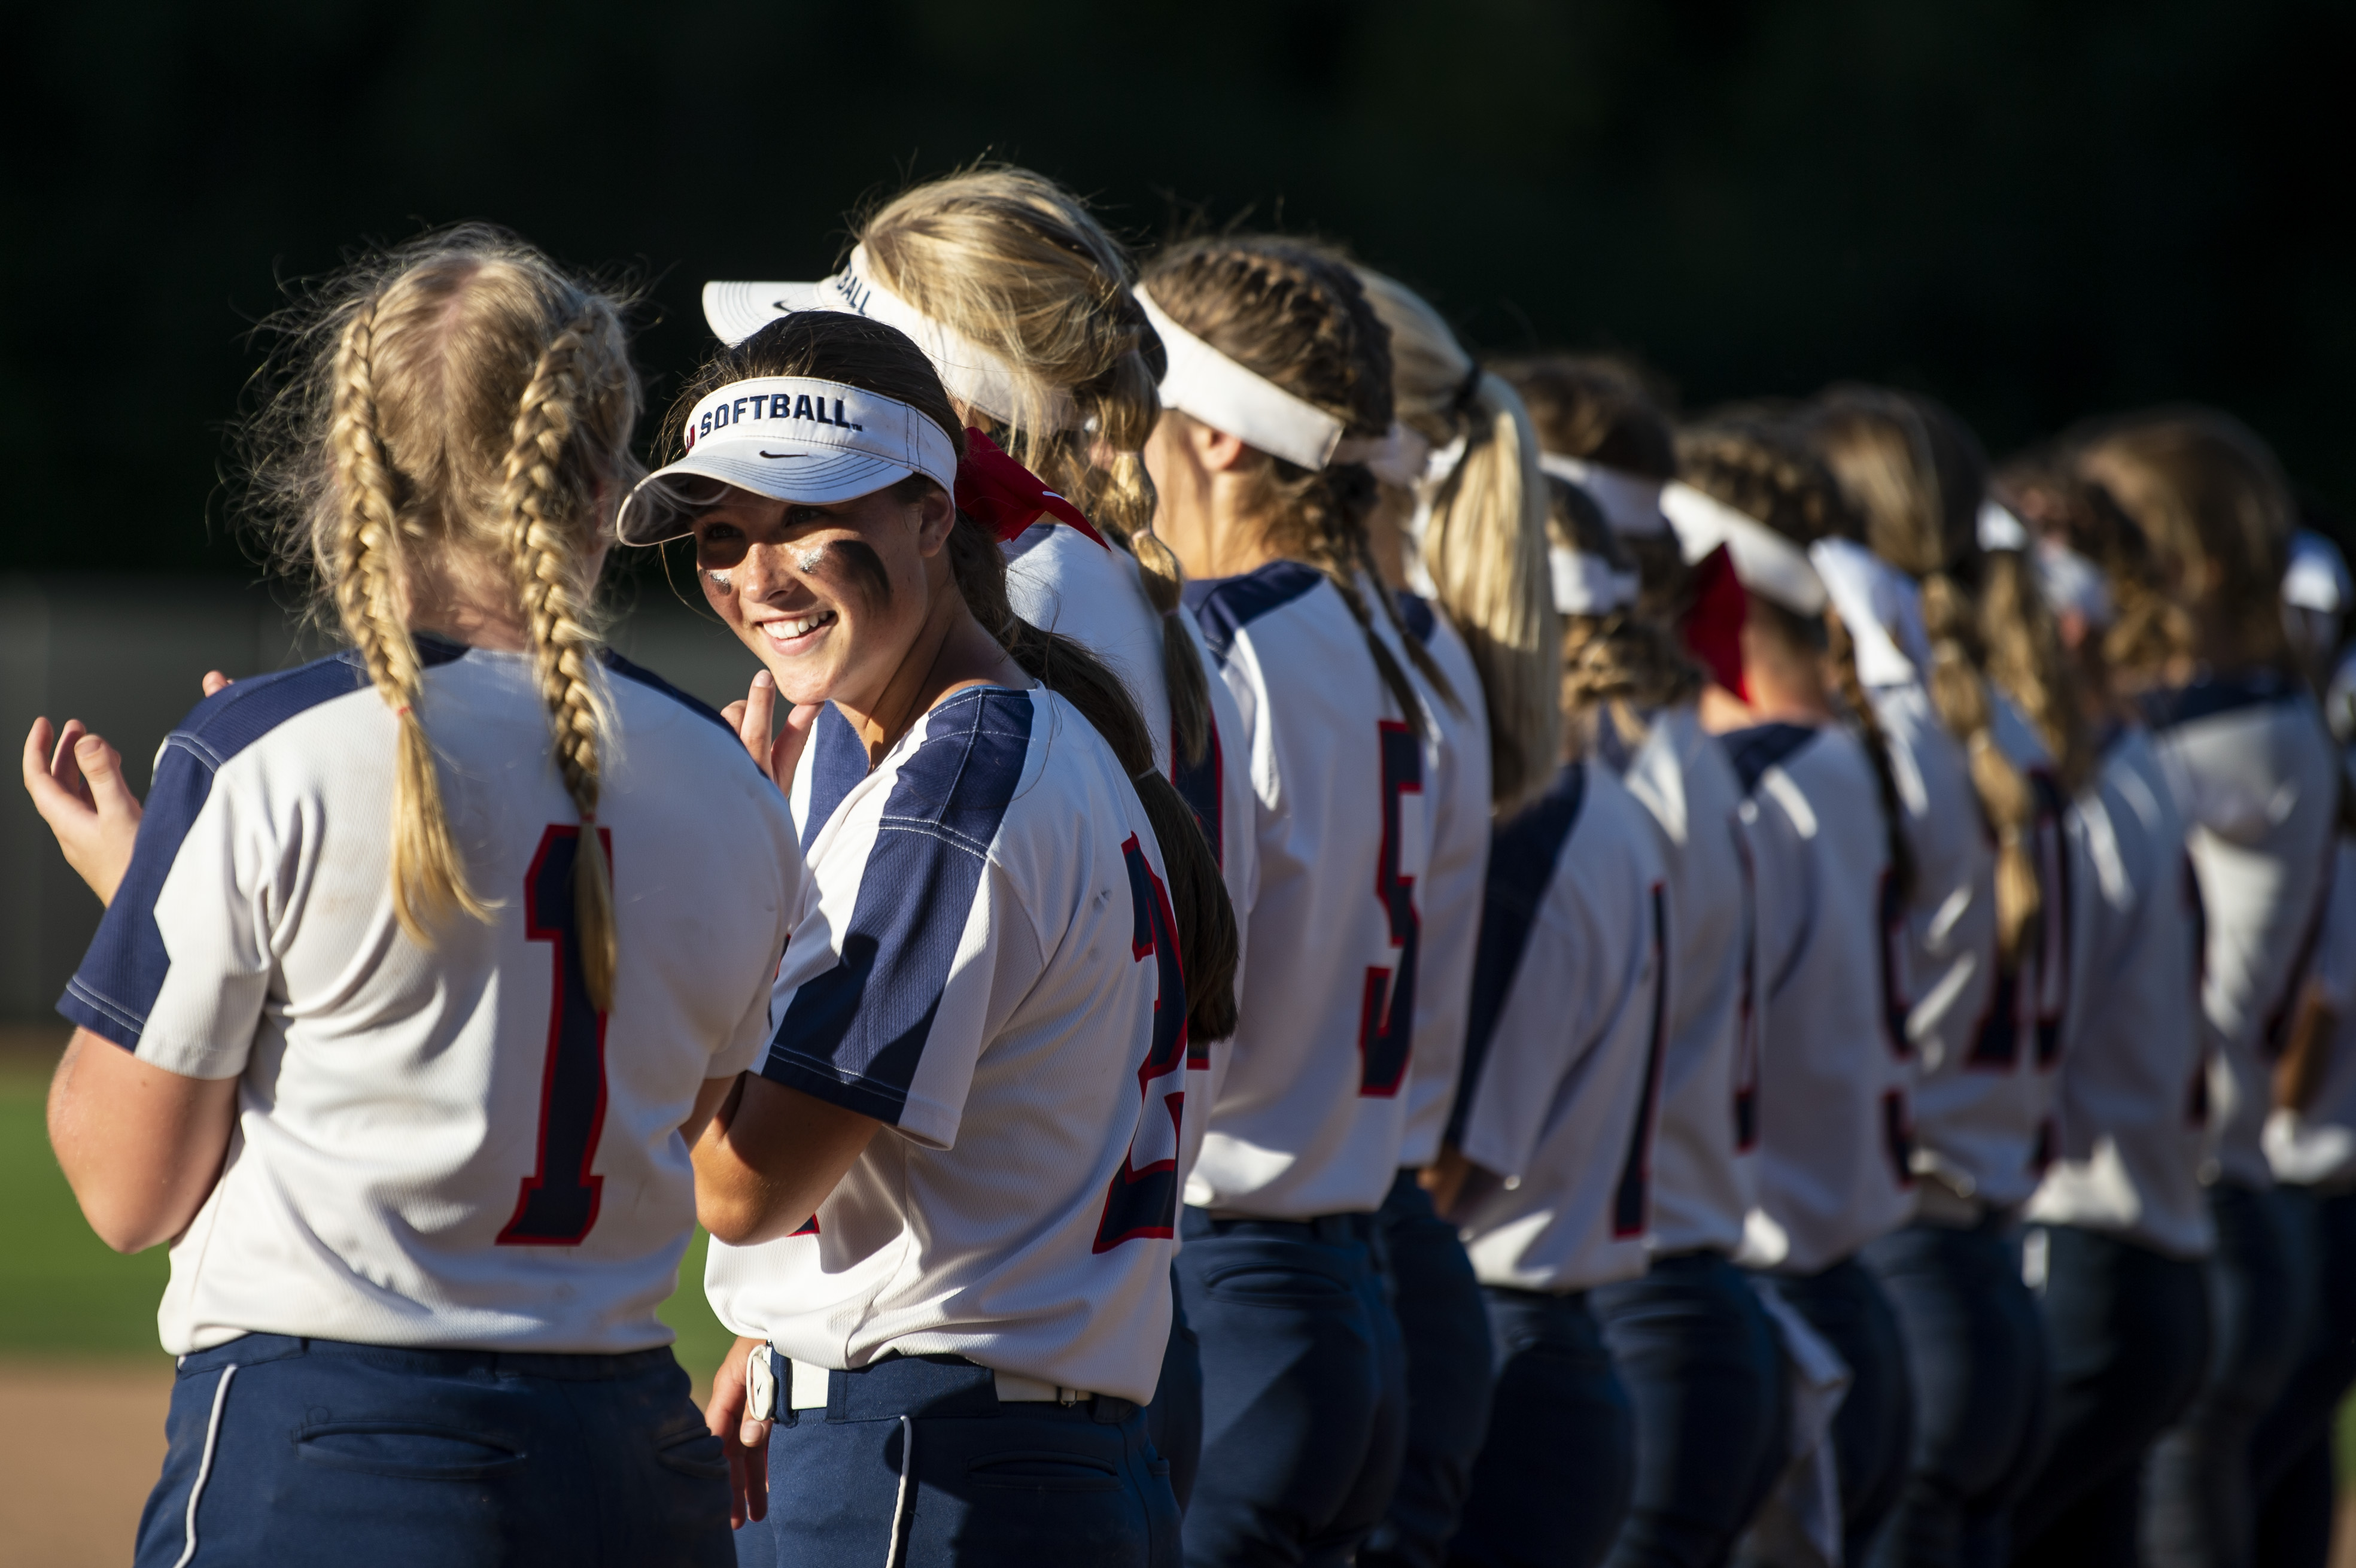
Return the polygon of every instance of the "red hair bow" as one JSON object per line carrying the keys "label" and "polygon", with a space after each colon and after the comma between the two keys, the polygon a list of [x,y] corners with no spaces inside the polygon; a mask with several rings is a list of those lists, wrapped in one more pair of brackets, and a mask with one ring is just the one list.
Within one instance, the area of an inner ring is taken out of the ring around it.
{"label": "red hair bow", "polygon": [[1107,548],[1105,540],[1076,508],[998,447],[985,433],[969,427],[966,431],[966,450],[956,473],[955,504],[1004,543],[1011,542],[1044,514],[1070,525],[1090,540]]}
{"label": "red hair bow", "polygon": [[1692,566],[1692,603],[1679,629],[1686,648],[1701,661],[1711,677],[1723,688],[1748,701],[1749,696],[1742,666],[1740,635],[1746,618],[1747,596],[1732,566],[1726,546],[1721,543]]}

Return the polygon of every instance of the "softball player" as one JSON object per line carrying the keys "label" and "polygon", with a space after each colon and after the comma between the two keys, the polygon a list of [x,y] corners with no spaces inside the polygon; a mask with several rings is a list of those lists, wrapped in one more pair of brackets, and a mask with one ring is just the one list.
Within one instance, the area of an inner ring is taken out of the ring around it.
{"label": "softball player", "polygon": [[1422,701],[1378,623],[1395,612],[1366,569],[1365,520],[1376,495],[1365,458],[1382,444],[1393,410],[1387,337],[1346,268],[1277,240],[1237,239],[1183,245],[1155,261],[1139,288],[1170,360],[1148,462],[1161,502],[1154,527],[1185,563],[1188,599],[1243,714],[1260,875],[1236,1047],[1188,1189],[1179,1271],[1188,1316],[1203,1340],[1205,1455],[1187,1519],[1187,1560],[1345,1562],[1380,1518],[1399,1463],[1404,1399],[1398,1331],[1377,1266],[1376,1214],[1399,1169],[1419,958],[1419,889],[1430,842]]}
{"label": "softball player", "polygon": [[1746,725],[1719,736],[1743,793],[1741,812],[1757,915],[1751,1000],[1759,1033],[1756,1204],[1749,1216],[1740,1260],[1763,1272],[1772,1290],[1836,1348],[1854,1378],[1832,1429],[1847,1558],[1862,1561],[1899,1491],[1913,1414],[1904,1355],[1890,1303],[1858,1255],[1912,1214],[1911,1063],[1892,981],[1891,869],[1901,858],[1886,745],[1869,709],[1849,705],[1868,741],[1839,721],[1826,680],[1825,588],[1804,547],[1841,529],[1846,511],[1828,475],[1791,435],[1759,423],[1727,423],[1684,433],[1678,449],[1686,480],[1665,489],[1662,501],[1687,559],[1723,546],[1749,597],[1740,631]]}
{"label": "softball player", "polygon": [[1753,918],[1739,818],[1743,790],[1722,749],[1700,726],[1695,702],[1703,676],[1665,629],[1638,609],[1638,566],[1588,492],[1555,478],[1553,585],[1565,624],[1564,683],[1572,730],[1643,805],[1663,863],[1671,948],[1646,1273],[1595,1290],[1592,1305],[1637,1415],[1633,1503],[1612,1553],[1614,1563],[1722,1563],[1784,1465],[1789,1414],[1776,1332],[1748,1278],[1733,1262],[1753,1193],[1748,1154],[1754,1144],[1758,1061],[1745,1006]]}
{"label": "softball player", "polygon": [[2058,1071],[2053,1160],[2027,1209],[2026,1275],[2037,1292],[2052,1350],[2053,1405],[2046,1457],[2011,1513],[2015,1561],[2040,1564],[2133,1561],[2143,1457],[2199,1386],[2208,1348],[2208,1310],[2202,1266],[2214,1237],[2197,1176],[2203,1136],[2196,1090],[2204,1067],[2198,1024],[2199,919],[2179,813],[2147,733],[2117,690],[2115,668],[2132,672],[2153,658],[2163,605],[2144,538],[2098,486],[2030,467],[2008,475],[2007,496],[2037,528],[2040,580],[2075,657],[2077,684],[2098,727],[2099,772],[2069,807],[2071,973],[2066,1054]]}
{"label": "softball player", "polygon": [[[703,296],[708,321],[723,341],[739,341],[786,308],[824,307],[862,314],[904,329],[932,357],[961,419],[986,433],[1079,509],[1085,521],[1070,525],[1048,514],[1007,542],[1009,599],[1025,621],[1079,641],[1112,668],[1130,692],[1151,728],[1156,761],[1189,801],[1217,856],[1239,930],[1246,932],[1256,884],[1256,839],[1226,828],[1251,818],[1250,778],[1237,751],[1242,721],[1193,619],[1180,606],[1181,567],[1151,531],[1153,498],[1141,450],[1158,415],[1159,342],[1130,290],[1131,258],[1073,193],[1030,170],[988,166],[934,180],[901,193],[865,222],[842,272],[816,284],[708,283]],[[1200,1437],[1200,1360],[1181,1308],[1175,1308],[1168,1361],[1148,1420],[1183,1508],[1189,1499]],[[807,844],[851,783],[864,776],[867,757],[839,713],[821,711],[793,792]],[[1189,1091],[1206,1105],[1226,1061],[1224,1041],[1199,1053]],[[1179,1155],[1181,1178],[1191,1170],[1204,1122],[1190,1121]]]}
{"label": "softball player", "polygon": [[[1987,671],[2000,667],[2042,717],[2074,723],[2073,703],[2050,639],[2034,642],[2005,607],[2034,596],[2015,553],[1982,548],[1985,462],[1969,430],[1929,399],[1866,388],[1838,388],[1819,397],[1804,414],[1807,433],[1848,496],[1865,548],[1830,541],[1817,552],[1856,652],[1857,683],[1891,746],[1898,811],[1910,857],[1899,904],[1906,931],[1899,985],[1919,1070],[1914,1103],[1919,1217],[1866,1253],[1898,1311],[1915,1384],[1917,1421],[1908,1478],[1884,1547],[1900,1561],[1944,1562],[1954,1552],[2000,1554],[2008,1509],[2039,1459],[2049,1374],[2042,1322],[2021,1276],[2017,1222],[2049,1154],[2053,1072],[2064,1055],[2070,904],[2062,809],[2087,768],[2082,746],[2057,764],[2034,727],[1992,688]],[[2004,516],[2005,539],[2018,542],[2019,523]]]}
{"label": "softball player", "polygon": [[2141,415],[2079,437],[2079,470],[2110,492],[2147,537],[2190,632],[2169,667],[2169,683],[2146,694],[2143,704],[2163,772],[2184,819],[2205,920],[2202,1013],[2211,1066],[2209,1203],[2218,1239],[2211,1267],[2213,1346],[2204,1382],[2184,1415],[2158,1443],[2147,1475],[2143,1541],[2147,1560],[2163,1564],[2250,1563],[2254,1548],[2248,1443],[2257,1423],[2293,1370],[2305,1339],[2310,1293],[2307,1241],[2276,1196],[2262,1135],[2274,1096],[2265,1063],[2296,1000],[2322,918],[2340,792],[2339,761],[2305,684],[2289,672],[2279,593],[2291,534],[2288,501],[2272,456],[2246,428],[2219,413],[2190,411]]}
{"label": "softball player", "polygon": [[[872,1554],[898,1562],[1169,1562],[1178,1509],[1142,1421],[1163,1358],[1190,1043],[1232,1030],[1233,930],[1215,864],[1183,802],[1154,765],[1144,723],[1106,665],[1011,611],[1000,541],[1056,499],[963,432],[928,358],[901,332],[844,313],[792,314],[714,358],[685,395],[681,457],[633,493],[623,536],[648,543],[691,527],[708,596],[797,705],[830,701],[874,759],[811,841],[815,905],[777,971],[770,1045],[696,1148],[700,1212],[715,1239],[705,1286],[718,1314],[753,1348],[715,1389],[714,1420],[766,1450],[766,1477],[744,1470],[742,1508],[765,1493],[769,1529],[750,1537],[781,1565]],[[1028,510],[1004,504],[1027,482]]]}
{"label": "softball player", "polygon": [[1494,1405],[1450,1559],[1493,1568],[1600,1563],[1626,1510],[1634,1473],[1633,1412],[1588,1305],[1593,1287],[1642,1273],[1666,1007],[1668,918],[1664,870],[1641,809],[1606,768],[1579,760],[1567,765],[1547,796],[1498,827],[1484,902],[1476,980],[1461,1079],[1437,1176],[1440,1209],[1461,1227],[1485,1298],[1495,1350]]}
{"label": "softball player", "polygon": [[726,1563],[724,1458],[694,1411],[655,1309],[670,1293],[693,1213],[688,1144],[766,1035],[768,979],[804,889],[784,804],[716,715],[598,648],[588,607],[615,497],[627,487],[637,389],[615,305],[498,231],[463,228],[362,263],[332,285],[289,340],[316,353],[256,431],[265,484],[290,497],[290,544],[320,571],[352,650],[211,694],[166,740],[130,865],[60,1008],[79,1026],[51,1100],[53,1144],[96,1229],[119,1249],[173,1241],[161,1331],[178,1361],[165,1471],[140,1525],[138,1563]]}

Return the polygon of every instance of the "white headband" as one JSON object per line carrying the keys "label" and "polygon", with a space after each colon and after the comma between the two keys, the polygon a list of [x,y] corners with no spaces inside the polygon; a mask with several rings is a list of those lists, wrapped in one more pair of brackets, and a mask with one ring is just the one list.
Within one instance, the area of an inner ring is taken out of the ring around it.
{"label": "white headband", "polygon": [[1323,470],[1336,460],[1366,461],[1382,445],[1376,442],[1361,452],[1341,452],[1345,422],[1290,392],[1225,355],[1175,322],[1140,287],[1134,293],[1165,348],[1167,369],[1159,390],[1163,407],[1179,410],[1258,449],[1310,470]]}
{"label": "white headband", "polygon": [[1046,416],[1055,429],[1076,428],[1079,423],[1076,405],[1066,389],[1044,387],[1014,368],[1001,355],[918,309],[878,281],[861,246],[854,249],[841,272],[813,283],[707,282],[701,298],[708,324],[724,342],[737,344],[776,318],[797,311],[819,309],[862,316],[903,331],[926,353],[951,395],[1004,423],[1024,424],[1025,387],[1046,393]]}
{"label": "white headband", "polygon": [[1810,545],[1808,555],[1852,640],[1859,682],[1869,688],[1893,687],[1912,682],[1930,663],[1928,638],[1922,626],[1919,588],[1911,578],[1853,541],[1827,537]]}
{"label": "white headband", "polygon": [[1627,607],[1637,600],[1640,580],[1636,574],[1616,570],[1601,556],[1559,545],[1548,548],[1554,605],[1558,613],[1568,615],[1604,615]]}
{"label": "white headband", "polygon": [[2294,534],[2288,567],[2282,584],[2282,596],[2286,604],[2329,615],[2344,614],[2351,607],[2351,592],[2348,564],[2338,547],[2325,536],[2304,528]]}
{"label": "white headband", "polygon": [[1561,454],[1542,451],[1538,460],[1543,471],[1582,489],[1594,499],[1615,532],[1634,535],[1659,534],[1669,527],[1661,510],[1662,482]]}
{"label": "white headband", "polygon": [[2095,564],[2056,539],[2040,538],[2033,558],[2040,588],[2051,609],[2058,613],[2076,612],[2090,627],[2104,628],[2111,624],[2115,611],[2102,570]]}
{"label": "white headband", "polygon": [[616,534],[625,542],[648,545],[687,532],[687,521],[675,506],[665,506],[674,478],[695,477],[715,479],[776,499],[820,506],[872,493],[915,473],[924,473],[954,495],[958,467],[956,447],[943,426],[910,404],[867,389],[810,378],[764,377],[732,382],[698,400],[685,424],[687,453],[634,487],[616,516]]}
{"label": "white headband", "polygon": [[1976,521],[1977,542],[1983,551],[2019,552],[2026,550],[2029,536],[2020,519],[2008,509],[1993,499],[1985,499],[1978,512]]}
{"label": "white headband", "polygon": [[1826,588],[1803,550],[1761,522],[1681,481],[1672,481],[1662,488],[1659,509],[1678,539],[1682,555],[1688,564],[1697,563],[1723,543],[1741,585],[1796,613],[1811,616],[1820,613],[1826,603]]}

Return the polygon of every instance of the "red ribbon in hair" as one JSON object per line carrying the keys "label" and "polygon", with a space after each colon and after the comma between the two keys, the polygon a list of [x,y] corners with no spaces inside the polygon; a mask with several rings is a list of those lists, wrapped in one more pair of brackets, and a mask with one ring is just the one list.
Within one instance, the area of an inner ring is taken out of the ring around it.
{"label": "red ribbon in hair", "polygon": [[1749,701],[1743,675],[1740,636],[1746,616],[1747,596],[1734,570],[1726,547],[1722,543],[1692,566],[1693,601],[1679,628],[1682,641],[1720,687]]}
{"label": "red ribbon in hair", "polygon": [[1012,542],[1044,514],[1063,521],[1102,547],[1108,547],[1103,538],[1077,509],[1059,494],[1046,489],[1038,478],[1002,451],[983,432],[969,427],[966,431],[966,450],[956,473],[955,504],[1004,543]]}

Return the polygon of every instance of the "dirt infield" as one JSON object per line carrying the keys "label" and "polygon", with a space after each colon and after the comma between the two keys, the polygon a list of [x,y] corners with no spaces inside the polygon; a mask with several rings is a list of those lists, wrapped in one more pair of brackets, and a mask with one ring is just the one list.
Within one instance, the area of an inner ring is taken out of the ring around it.
{"label": "dirt infield", "polygon": [[0,1361],[0,1563],[8,1568],[117,1568],[130,1561],[140,1510],[161,1466],[165,1447],[164,1420],[173,1378],[169,1363],[160,1359],[149,1364]]}

